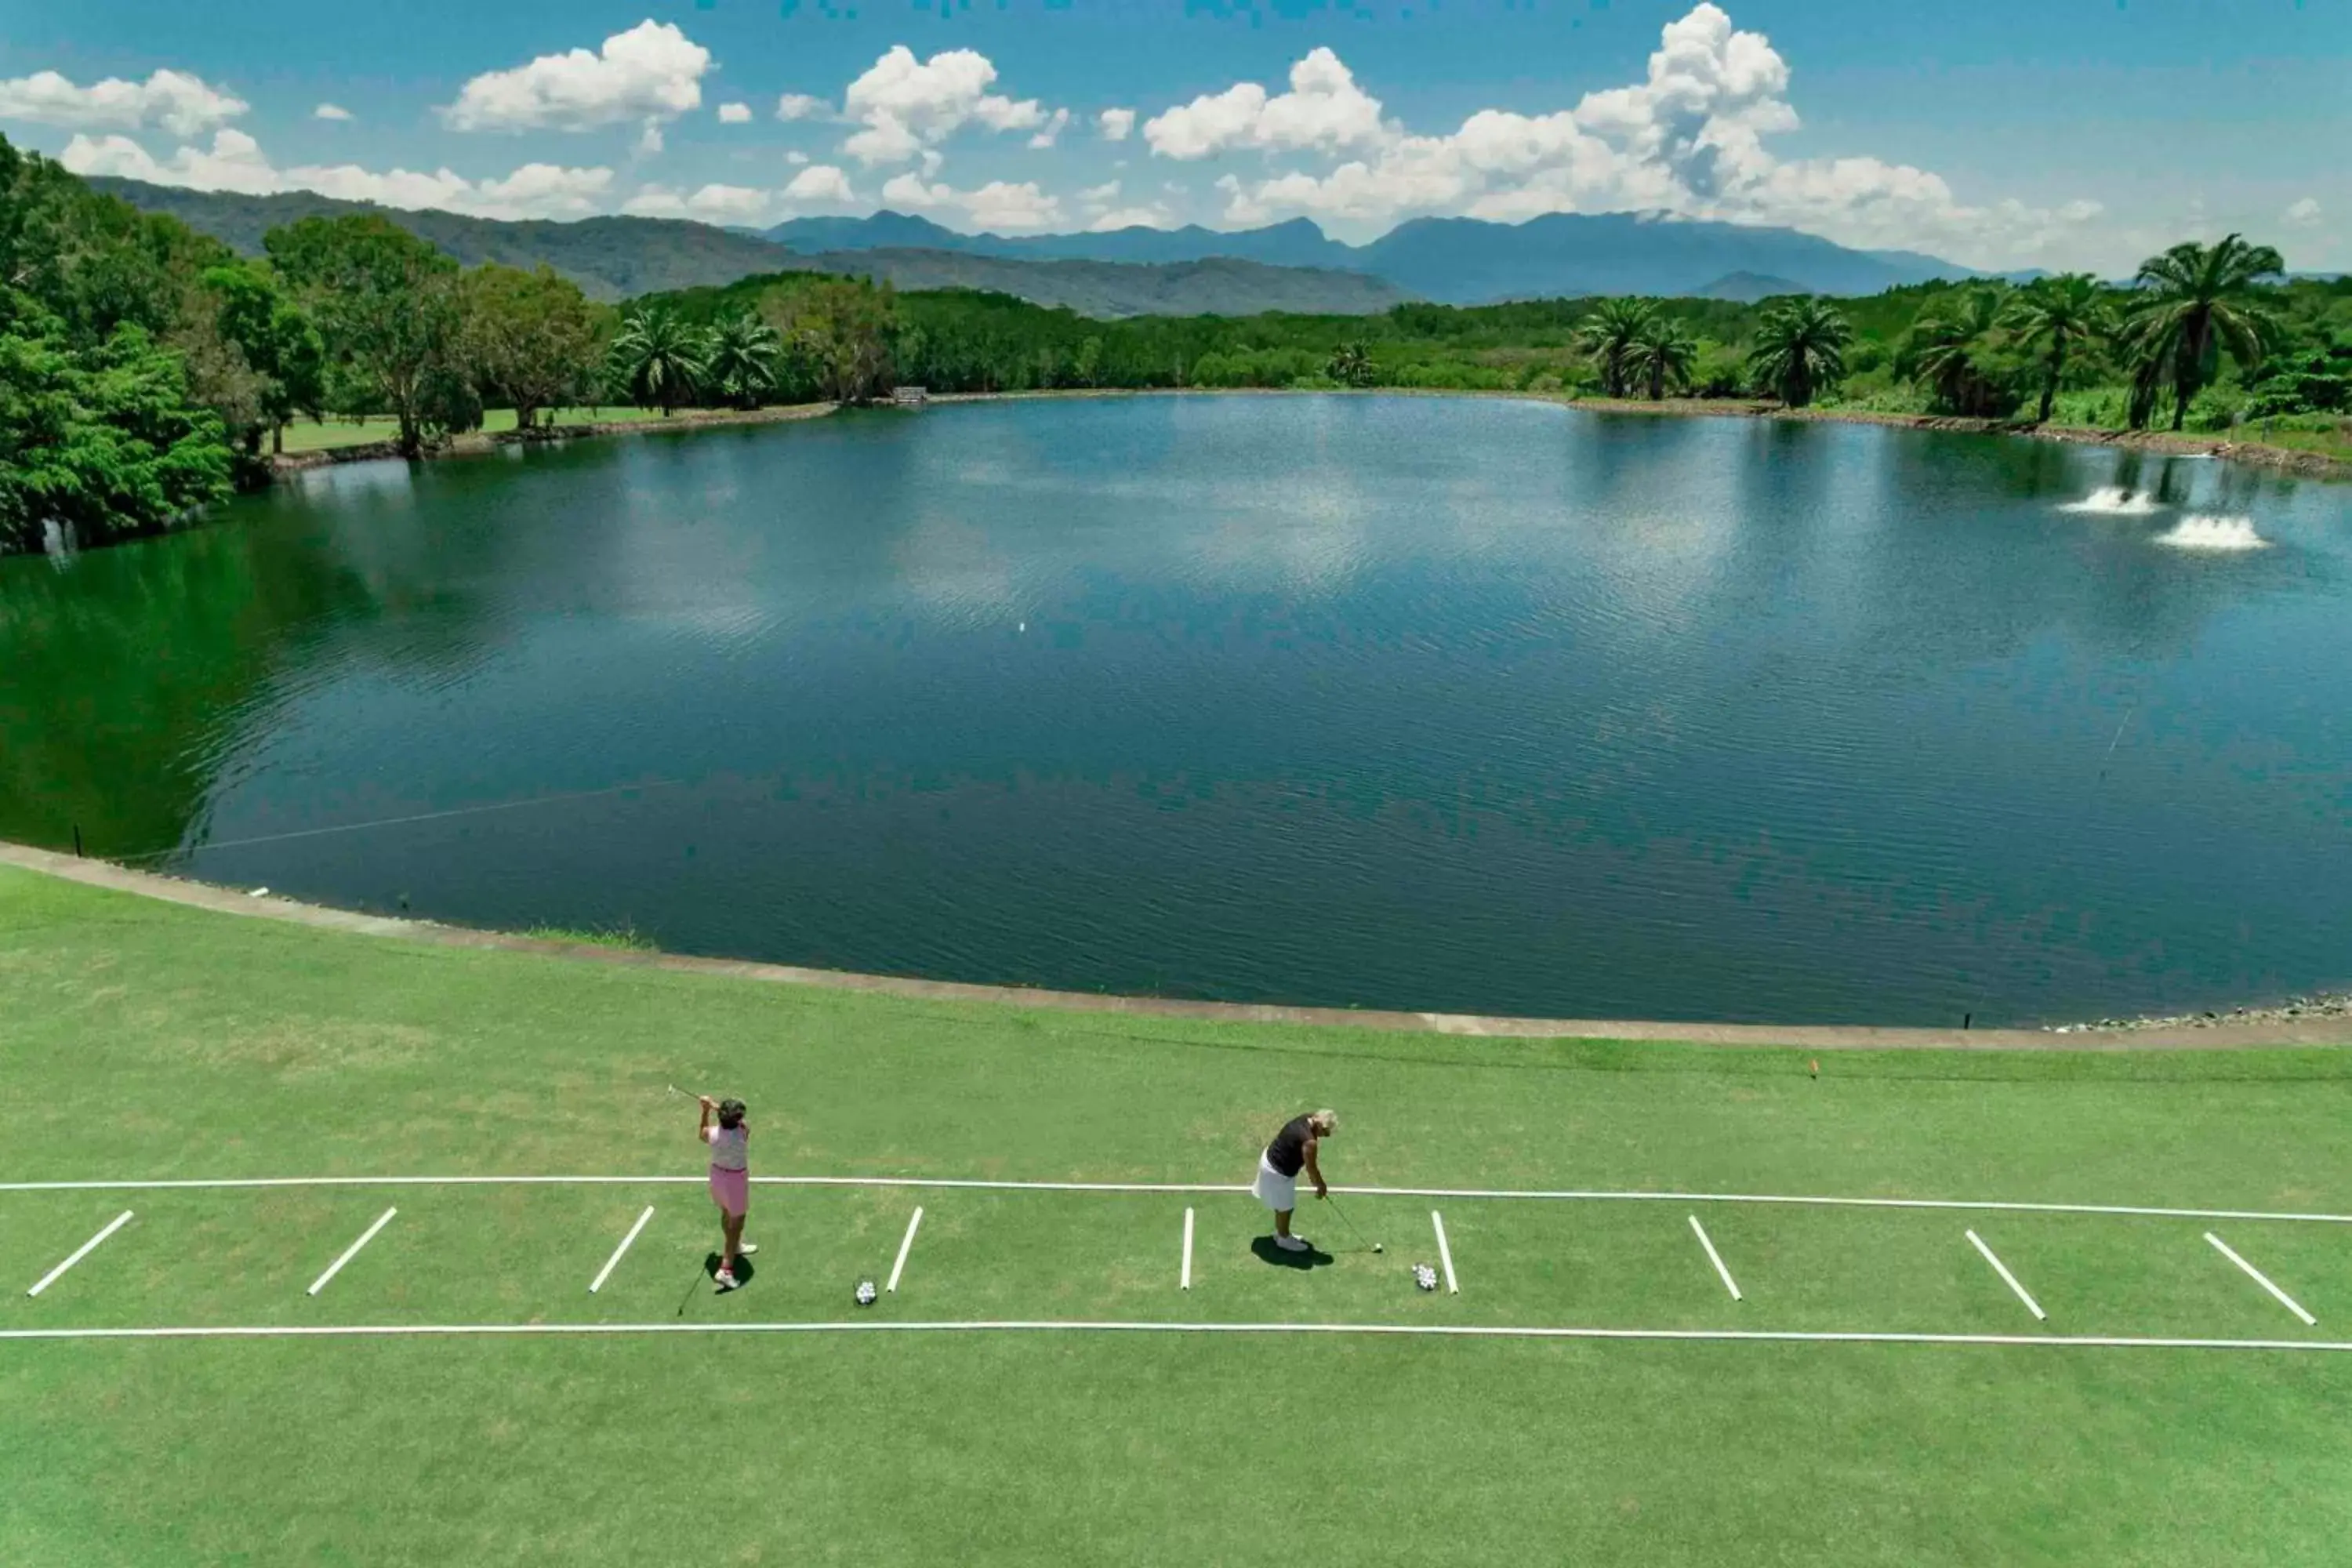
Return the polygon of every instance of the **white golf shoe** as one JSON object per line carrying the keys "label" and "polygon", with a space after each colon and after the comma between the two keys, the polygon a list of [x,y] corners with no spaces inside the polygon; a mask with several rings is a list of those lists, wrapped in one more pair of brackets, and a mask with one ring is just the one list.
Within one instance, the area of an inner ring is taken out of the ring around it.
{"label": "white golf shoe", "polygon": [[713,1277],[719,1294],[738,1289],[738,1282],[732,1272],[722,1268]]}
{"label": "white golf shoe", "polygon": [[757,1243],[746,1242],[740,1242],[736,1248],[737,1256],[750,1256],[758,1252],[759,1248]]}
{"label": "white golf shoe", "polygon": [[1295,1236],[1277,1235],[1274,1239],[1276,1247],[1283,1250],[1295,1253],[1310,1250],[1311,1245],[1306,1238]]}

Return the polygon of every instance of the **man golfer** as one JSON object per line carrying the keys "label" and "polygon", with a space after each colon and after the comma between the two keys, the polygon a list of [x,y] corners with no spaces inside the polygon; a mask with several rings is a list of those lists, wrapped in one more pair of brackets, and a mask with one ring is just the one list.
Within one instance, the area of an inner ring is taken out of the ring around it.
{"label": "man golfer", "polygon": [[1328,1187],[1317,1163],[1319,1141],[1336,1132],[1336,1112],[1327,1109],[1293,1118],[1282,1127],[1262,1154],[1253,1191],[1274,1215],[1276,1223],[1275,1245],[1285,1251],[1302,1252],[1309,1249],[1310,1242],[1291,1233],[1291,1221],[1297,1197],[1297,1179],[1302,1169],[1312,1182],[1318,1200],[1328,1195]]}

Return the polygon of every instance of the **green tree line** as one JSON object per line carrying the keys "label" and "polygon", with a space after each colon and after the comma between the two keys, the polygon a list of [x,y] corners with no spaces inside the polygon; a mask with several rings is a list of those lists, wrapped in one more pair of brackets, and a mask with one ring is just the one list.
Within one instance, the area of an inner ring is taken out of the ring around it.
{"label": "green tree line", "polygon": [[1546,300],[1471,309],[1407,303],[1374,318],[1276,314],[1097,321],[977,290],[898,292],[858,279],[787,272],[603,307],[548,268],[467,268],[380,216],[310,217],[268,232],[261,258],[243,258],[168,216],[142,214],[0,139],[0,552],[38,549],[54,537],[91,544],[184,523],[237,486],[265,483],[287,425],[297,417],[387,416],[399,451],[414,456],[509,407],[526,437],[562,405],[625,403],[656,409],[877,399],[900,383],[960,393],[1158,387],[1429,388],[1657,399],[1683,395],[2131,427],[2222,429],[2247,419],[2341,430],[2352,405],[2352,280],[2286,280],[2278,252],[2234,236],[2153,256],[2120,288],[2084,276],[1918,286],[1847,300]]}

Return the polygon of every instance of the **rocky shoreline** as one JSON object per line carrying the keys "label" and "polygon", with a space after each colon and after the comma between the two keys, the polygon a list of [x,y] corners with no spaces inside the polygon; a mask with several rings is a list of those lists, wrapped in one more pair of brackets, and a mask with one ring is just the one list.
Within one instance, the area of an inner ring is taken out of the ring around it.
{"label": "rocky shoreline", "polygon": [[2080,1033],[2215,1027],[2243,1025],[2257,1026],[2322,1019],[2352,1017],[2352,994],[2322,994],[2311,996],[2292,998],[2269,1006],[2239,1006],[2225,1012],[2210,1011],[2171,1016],[2103,1019],[2083,1023],[2046,1026],[2044,1032],[2062,1035]]}

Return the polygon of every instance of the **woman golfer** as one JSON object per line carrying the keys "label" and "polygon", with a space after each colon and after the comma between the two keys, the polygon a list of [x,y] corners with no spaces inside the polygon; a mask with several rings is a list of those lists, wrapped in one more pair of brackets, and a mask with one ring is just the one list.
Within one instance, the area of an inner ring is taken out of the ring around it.
{"label": "woman golfer", "polygon": [[1274,1213],[1276,1230],[1275,1245],[1285,1251],[1297,1252],[1309,1250],[1309,1242],[1290,1233],[1297,1195],[1297,1178],[1302,1169],[1313,1183],[1318,1199],[1327,1196],[1328,1188],[1318,1163],[1318,1141],[1336,1132],[1336,1112],[1327,1109],[1296,1117],[1285,1124],[1262,1153],[1254,1188],[1256,1196]]}
{"label": "woman golfer", "polygon": [[739,1099],[714,1102],[708,1095],[698,1097],[700,1113],[698,1137],[709,1146],[709,1190],[721,1213],[723,1252],[714,1282],[722,1293],[738,1288],[733,1269],[737,1257],[756,1253],[756,1246],[740,1239],[748,1207],[748,1129],[744,1121],[746,1108]]}

